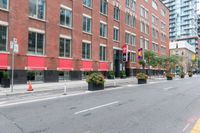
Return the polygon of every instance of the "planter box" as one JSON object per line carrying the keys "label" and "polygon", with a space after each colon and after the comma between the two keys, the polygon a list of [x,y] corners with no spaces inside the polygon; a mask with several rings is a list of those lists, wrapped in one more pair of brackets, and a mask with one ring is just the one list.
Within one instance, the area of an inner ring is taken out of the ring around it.
{"label": "planter box", "polygon": [[1,87],[5,88],[9,88],[10,86],[10,79],[1,79]]}
{"label": "planter box", "polygon": [[125,76],[120,76],[121,79],[125,79],[127,77]]}
{"label": "planter box", "polygon": [[167,80],[173,80],[173,78],[171,77],[167,77]]}
{"label": "planter box", "polygon": [[138,84],[146,84],[147,82],[147,80],[145,79],[138,79]]}
{"label": "planter box", "polygon": [[114,75],[113,77],[111,76],[106,77],[109,79],[114,79]]}
{"label": "planter box", "polygon": [[104,84],[100,84],[92,83],[88,83],[88,89],[89,91],[102,90],[104,89]]}
{"label": "planter box", "polygon": [[184,78],[186,76],[181,76],[179,77]]}

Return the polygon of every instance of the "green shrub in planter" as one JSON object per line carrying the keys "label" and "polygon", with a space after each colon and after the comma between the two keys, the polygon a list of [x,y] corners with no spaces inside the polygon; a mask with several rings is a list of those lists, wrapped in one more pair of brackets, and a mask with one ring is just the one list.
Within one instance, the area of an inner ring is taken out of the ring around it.
{"label": "green shrub in planter", "polygon": [[86,80],[88,84],[88,90],[92,90],[90,91],[96,90],[100,90],[104,89],[104,85],[105,81],[104,77],[101,73],[95,72],[96,73],[91,73],[91,74],[87,76]]}
{"label": "green shrub in planter", "polygon": [[115,77],[114,71],[108,71],[108,79],[114,79]]}
{"label": "green shrub in planter", "polygon": [[193,75],[192,71],[188,71],[188,76],[190,77],[194,76]]}
{"label": "green shrub in planter", "polygon": [[136,76],[136,77],[138,80],[138,84],[146,84],[147,82],[148,76],[144,73],[138,73]]}
{"label": "green shrub in planter", "polygon": [[167,73],[166,76],[167,80],[174,80],[172,79],[176,76],[175,75],[171,73]]}
{"label": "green shrub in planter", "polygon": [[126,78],[126,74],[125,71],[120,71],[120,78]]}
{"label": "green shrub in planter", "polygon": [[184,78],[185,77],[185,73],[184,72],[180,72],[179,76],[181,77],[179,78]]}
{"label": "green shrub in planter", "polygon": [[4,71],[3,74],[3,78],[1,80],[1,86],[5,88],[9,88],[10,86],[10,82],[9,73],[6,71]]}

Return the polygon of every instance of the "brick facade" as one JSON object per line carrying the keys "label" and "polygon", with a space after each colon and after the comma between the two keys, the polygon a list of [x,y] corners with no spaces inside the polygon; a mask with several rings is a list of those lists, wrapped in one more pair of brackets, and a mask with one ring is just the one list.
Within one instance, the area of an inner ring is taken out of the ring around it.
{"label": "brick facade", "polygon": [[[9,0],[9,7],[7,11],[0,9],[0,22],[7,22],[8,32],[8,48],[7,52],[0,52],[0,55],[8,54],[8,66],[0,69],[10,69],[11,63],[11,56],[9,48],[9,43],[13,38],[17,38],[19,46],[19,53],[15,55],[15,71],[26,71],[33,70],[37,71],[37,69],[29,68],[28,64],[28,60],[33,56],[37,58],[44,58],[44,68],[41,69],[41,71],[60,71],[59,66],[60,60],[65,60],[70,64],[72,68],[68,70],[61,70],[64,71],[71,71],[71,77],[82,71],[88,71],[82,69],[85,62],[91,63],[92,71],[98,71],[102,63],[99,59],[99,48],[100,44],[106,44],[106,60],[103,65],[106,66],[107,64],[107,70],[103,71],[112,70],[113,68],[113,62],[114,47],[120,50],[125,43],[125,31],[136,34],[136,46],[129,45],[129,50],[136,53],[136,63],[131,63],[129,60],[126,64],[126,68],[130,70],[130,73],[136,69],[140,69],[137,58],[137,51],[140,47],[140,41],[141,37],[145,38],[149,40],[149,50],[153,49],[152,48],[152,42],[156,42],[159,46],[158,55],[169,55],[169,12],[167,8],[158,0],[156,0],[158,8],[156,11],[152,6],[152,0],[148,0],[148,3],[144,0],[136,0],[136,11],[132,11],[126,7],[125,0],[108,0],[108,11],[107,15],[102,15],[100,12],[100,0],[93,0],[92,8],[88,8],[82,5],[82,0],[46,0],[45,20],[36,19],[29,16],[29,2],[26,0],[19,0],[15,1]],[[32,28],[44,31],[44,37],[45,41],[44,46],[44,55],[42,56],[29,55],[27,51],[28,49],[28,32]],[[59,38],[63,35],[70,37],[72,42],[71,45],[71,54],[72,52],[71,58],[59,58]],[[60,12],[61,4],[72,9],[72,28],[67,28],[60,25]],[[140,32],[140,21],[144,19],[140,14],[140,9],[142,5],[149,12],[148,20],[143,20],[149,24],[149,35]],[[84,40],[91,41],[92,59],[88,61],[82,59],[82,43]],[[83,14],[91,15],[92,21],[92,30],[91,34],[84,33],[82,29],[82,22]],[[157,17],[159,21],[158,25],[153,27],[158,28],[159,36],[157,41],[153,40],[152,37],[152,13]],[[128,12],[136,17],[136,26],[135,28],[125,25],[125,13]],[[99,33],[100,25],[100,21],[103,21],[107,23],[108,30],[107,31],[108,36],[105,38],[100,37]],[[113,17],[114,11],[114,4],[120,8],[120,21],[116,21]],[[113,27],[119,27],[120,34],[119,41],[113,41]],[[161,43],[160,35],[162,31],[166,36],[166,41]],[[164,30],[161,30],[160,25],[161,21],[165,23],[166,26]],[[161,14],[161,9],[164,9],[166,14],[163,17]],[[161,45],[166,49],[165,53],[161,52]]]}

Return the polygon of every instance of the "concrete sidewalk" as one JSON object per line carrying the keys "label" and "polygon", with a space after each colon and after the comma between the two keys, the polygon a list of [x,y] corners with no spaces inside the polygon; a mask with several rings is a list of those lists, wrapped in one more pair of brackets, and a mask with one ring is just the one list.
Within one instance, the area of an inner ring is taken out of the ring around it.
{"label": "concrete sidewalk", "polygon": [[[64,91],[65,84],[64,80],[63,82],[53,83],[33,83],[32,86],[34,90],[33,92],[28,92],[27,89],[28,85],[25,84],[21,85],[14,85],[14,93],[13,91],[12,93],[10,88],[1,88],[0,86],[0,96],[11,95],[25,94],[30,93],[35,93],[51,91],[60,91],[60,92]],[[87,83],[85,80],[80,80],[82,81],[68,81],[66,82],[67,88],[67,92],[74,93],[78,92],[87,91],[88,84]],[[105,86],[105,88],[113,87],[117,86],[121,86],[127,84],[135,84],[137,83],[137,79],[134,77],[129,77],[131,78],[121,79],[116,79],[114,80],[106,79]]]}

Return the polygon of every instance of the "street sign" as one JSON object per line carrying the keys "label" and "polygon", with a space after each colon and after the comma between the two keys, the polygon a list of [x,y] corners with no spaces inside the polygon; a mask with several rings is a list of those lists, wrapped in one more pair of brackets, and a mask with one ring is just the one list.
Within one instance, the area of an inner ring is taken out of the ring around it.
{"label": "street sign", "polygon": [[128,46],[126,44],[122,46],[122,60],[125,62],[129,61],[128,60]]}
{"label": "street sign", "polygon": [[143,58],[143,50],[144,49],[140,48],[138,50],[138,60],[142,60]]}
{"label": "street sign", "polygon": [[17,43],[17,40],[16,39],[12,39],[14,40],[10,42],[10,49],[14,49],[13,50],[14,53],[18,53],[19,51],[19,47]]}

